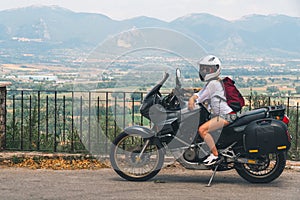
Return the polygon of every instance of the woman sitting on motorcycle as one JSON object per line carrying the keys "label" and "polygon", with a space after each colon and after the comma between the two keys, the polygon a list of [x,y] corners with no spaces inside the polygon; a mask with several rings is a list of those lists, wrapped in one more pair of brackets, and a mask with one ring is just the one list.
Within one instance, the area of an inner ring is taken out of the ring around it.
{"label": "woman sitting on motorcycle", "polygon": [[216,56],[210,55],[201,59],[199,63],[199,74],[201,81],[205,81],[207,82],[203,89],[199,92],[195,94],[189,99],[188,106],[190,110],[194,109],[196,102],[202,103],[207,101],[211,107],[212,113],[212,118],[208,121],[201,125],[198,129],[200,135],[209,147],[212,153],[202,162],[206,165],[209,166],[214,164],[220,160],[217,148],[216,148],[214,140],[210,133],[211,132],[221,129],[232,122],[231,117],[232,114],[235,114],[232,109],[228,106],[227,102],[220,99],[226,99],[223,87],[219,76],[221,72],[221,62]]}

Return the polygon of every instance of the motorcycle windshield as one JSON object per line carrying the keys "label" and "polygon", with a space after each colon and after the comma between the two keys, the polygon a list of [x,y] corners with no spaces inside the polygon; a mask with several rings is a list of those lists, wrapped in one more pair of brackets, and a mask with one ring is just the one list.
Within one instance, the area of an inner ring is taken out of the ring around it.
{"label": "motorcycle windshield", "polygon": [[169,76],[169,74],[167,72],[164,76],[164,78],[157,84],[156,84],[146,96],[144,99],[143,103],[140,108],[140,110],[141,114],[147,118],[149,118],[149,109],[150,109],[152,105],[159,103],[159,101],[161,97],[161,95],[159,91],[162,86],[168,78]]}
{"label": "motorcycle windshield", "polygon": [[158,94],[160,89],[167,79],[168,79],[169,75],[170,74],[166,73],[165,74],[162,80],[152,88],[150,92],[146,95],[145,100],[150,98],[154,98],[153,97],[154,94]]}

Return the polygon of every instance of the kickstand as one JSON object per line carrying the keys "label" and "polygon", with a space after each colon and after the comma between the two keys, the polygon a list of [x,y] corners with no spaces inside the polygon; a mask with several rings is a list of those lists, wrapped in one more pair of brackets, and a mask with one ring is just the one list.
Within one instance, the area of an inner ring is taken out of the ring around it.
{"label": "kickstand", "polygon": [[205,187],[211,187],[211,183],[213,179],[214,178],[219,165],[216,165],[216,166],[211,177],[207,186]]}

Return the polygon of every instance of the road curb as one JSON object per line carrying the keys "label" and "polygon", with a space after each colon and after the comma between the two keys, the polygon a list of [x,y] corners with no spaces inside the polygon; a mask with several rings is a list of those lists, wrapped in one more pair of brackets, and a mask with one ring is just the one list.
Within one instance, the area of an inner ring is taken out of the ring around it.
{"label": "road curb", "polygon": [[60,158],[67,159],[95,159],[95,157],[87,154],[82,154],[60,153],[52,153],[34,152],[18,152],[2,151],[4,152],[0,152],[0,162],[3,161],[14,158],[36,158],[55,159]]}
{"label": "road curb", "polygon": [[53,153],[31,152],[11,152],[5,151],[7,152],[0,152],[0,167],[12,167],[36,169],[52,169],[56,170],[73,169],[100,169],[109,167],[107,160],[102,159],[102,161],[94,156],[89,155],[85,154],[80,154],[58,153]]}
{"label": "road curb", "polygon": [[[6,163],[13,162],[26,159],[38,159],[36,160],[43,159],[55,159],[74,160],[102,160],[102,161],[107,163],[107,156],[96,157],[88,154],[75,153],[54,153],[34,152],[19,152],[4,151],[0,152],[0,165],[5,165]],[[300,172],[300,161],[297,161],[287,160],[286,165],[286,169],[298,171]],[[177,165],[174,164],[175,160],[173,161],[166,161],[166,166],[170,166],[171,165],[176,168]]]}

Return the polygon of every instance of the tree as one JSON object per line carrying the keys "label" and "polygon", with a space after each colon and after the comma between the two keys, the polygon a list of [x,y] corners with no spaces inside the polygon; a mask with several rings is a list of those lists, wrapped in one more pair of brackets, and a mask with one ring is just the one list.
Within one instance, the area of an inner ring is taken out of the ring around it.
{"label": "tree", "polygon": [[295,90],[296,88],[296,93],[299,94],[300,94],[300,86],[296,86]]}
{"label": "tree", "polygon": [[124,98],[124,93],[122,92],[115,92],[110,95],[114,98],[120,98],[118,99]]}
{"label": "tree", "polygon": [[131,98],[135,100],[135,101],[140,100],[141,100],[141,92],[135,92],[131,94]]}
{"label": "tree", "polygon": [[269,86],[269,88],[268,86],[266,90],[268,91],[266,92],[273,93],[279,92],[279,88],[276,86]]}

